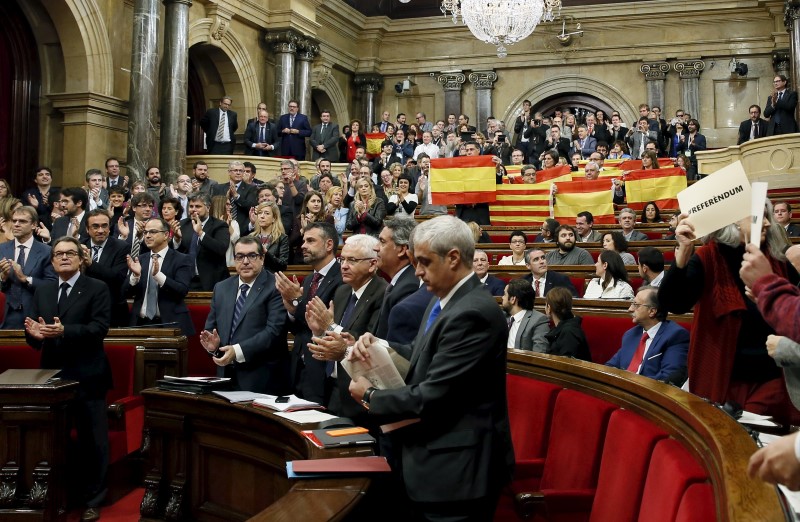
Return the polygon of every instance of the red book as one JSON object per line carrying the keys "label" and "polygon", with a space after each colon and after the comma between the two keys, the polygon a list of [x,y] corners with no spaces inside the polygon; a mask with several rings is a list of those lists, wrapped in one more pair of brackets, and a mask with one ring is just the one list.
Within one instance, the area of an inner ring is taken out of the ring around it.
{"label": "red book", "polygon": [[328,459],[321,459],[299,460],[291,461],[293,472],[299,476],[307,473],[312,474],[326,473],[333,474],[354,474],[385,472],[392,471],[385,457],[379,456],[368,456],[366,457],[332,458]]}

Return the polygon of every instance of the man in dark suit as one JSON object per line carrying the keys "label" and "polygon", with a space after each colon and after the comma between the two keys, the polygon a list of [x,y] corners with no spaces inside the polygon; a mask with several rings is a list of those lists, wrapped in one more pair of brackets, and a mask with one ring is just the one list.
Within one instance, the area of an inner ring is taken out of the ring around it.
{"label": "man in dark suit", "polygon": [[312,151],[312,159],[315,161],[320,158],[324,158],[332,162],[338,162],[339,158],[338,142],[339,138],[339,126],[335,123],[331,122],[331,113],[327,110],[322,110],[320,117],[322,122],[314,127],[310,136],[310,143]]}
{"label": "man in dark suit", "polygon": [[305,138],[310,137],[312,130],[307,116],[299,113],[299,103],[295,100],[290,100],[288,106],[289,112],[281,116],[278,123],[278,129],[282,136],[281,145],[281,155],[294,158],[299,161],[304,161],[306,156],[306,147]]}
{"label": "man in dark suit", "polygon": [[82,275],[80,270],[84,260],[84,252],[80,243],[73,237],[62,237],[55,240],[52,251],[52,265],[58,275],[58,281],[48,281],[37,288],[25,321],[26,338],[29,345],[42,352],[41,367],[45,369],[61,369],[60,378],[79,382],[76,399],[72,404],[73,421],[78,435],[80,475],[70,478],[80,480],[82,500],[86,508],[80,520],[99,520],[99,507],[106,494],[106,475],[109,459],[108,424],[105,397],[112,384],[110,364],[104,351],[103,342],[109,329],[111,304],[109,291],[103,282]]}
{"label": "man in dark suit", "polygon": [[[436,297],[431,303],[412,347],[391,346],[398,352],[412,351],[405,387],[377,391],[364,376],[350,383],[350,392],[353,399],[361,402],[377,422],[408,421],[412,423],[398,430],[395,447],[402,462],[401,474],[413,510],[420,519],[492,520],[501,489],[511,478],[514,460],[505,393],[507,324],[494,299],[485,291],[472,270],[474,243],[469,227],[451,216],[438,216],[417,226],[412,235],[412,250],[417,262],[417,272]],[[364,334],[355,345],[350,355],[353,360],[364,360],[378,340],[373,334]]]}
{"label": "man in dark suit", "polygon": [[210,190],[211,196],[224,195],[231,201],[231,210],[232,216],[239,224],[241,232],[248,230],[250,209],[257,204],[257,191],[255,187],[243,181],[244,169],[243,163],[239,161],[231,161],[228,168],[229,182],[226,184],[222,183],[212,186]]}
{"label": "man in dark suit", "polygon": [[314,359],[308,347],[312,334],[306,319],[306,310],[309,301],[318,296],[327,307],[331,301],[335,291],[342,283],[341,268],[335,257],[338,244],[338,235],[333,225],[326,222],[313,222],[304,231],[302,248],[303,262],[310,265],[314,274],[305,277],[301,286],[295,278],[291,279],[281,272],[276,273],[276,286],[281,294],[284,306],[288,315],[288,328],[294,335],[294,344],[291,356],[291,376],[294,389],[298,395],[308,400],[322,404],[325,402],[324,383],[325,361]]}
{"label": "man in dark suit", "polygon": [[144,240],[150,251],[136,259],[128,255],[127,262],[130,276],[126,281],[123,290],[134,298],[129,326],[145,326],[154,324],[177,323],[185,335],[193,335],[195,331],[184,299],[189,290],[189,286],[193,271],[191,257],[169,248],[168,243],[169,226],[162,218],[152,218],[144,224]]}
{"label": "man in dark suit", "polygon": [[552,288],[561,287],[568,289],[574,297],[578,297],[577,291],[568,276],[559,273],[554,271],[548,271],[548,267],[545,254],[543,250],[537,248],[533,248],[526,252],[527,265],[531,272],[523,278],[530,282],[535,292],[535,297],[544,297]]}
{"label": "man in dark suit", "polygon": [[767,136],[771,136],[798,132],[798,126],[795,117],[795,112],[798,100],[797,92],[787,89],[787,77],[783,75],[776,75],[773,80],[774,90],[770,97],[768,97],[764,111],[764,116],[769,118],[767,132]]}
{"label": "man in dark suit", "polygon": [[39,221],[50,230],[52,227],[51,212],[54,206],[58,206],[59,202],[60,189],[52,186],[52,172],[49,167],[43,166],[36,169],[34,179],[35,186],[23,192],[20,198],[21,202],[25,205],[29,205],[37,209]]}
{"label": "man in dark suit", "polygon": [[611,126],[609,129],[609,133],[610,137],[608,142],[613,148],[613,144],[617,141],[621,141],[625,142],[628,132],[628,128],[622,124],[621,119],[619,115],[612,115],[611,120]]}
{"label": "man in dark suit", "polygon": [[800,227],[796,224],[791,223],[792,215],[792,210],[788,201],[776,201],[773,205],[773,223],[782,226],[786,232],[787,236],[792,237],[800,237]]}
{"label": "man in dark suit", "polygon": [[629,308],[635,326],[626,332],[623,336],[620,350],[608,361],[606,365],[633,372],[648,377],[681,386],[686,378],[687,358],[689,343],[689,332],[679,325],[666,319],[668,313],[659,307],[657,287],[645,286],[639,289]]}
{"label": "man in dark suit", "polygon": [[12,213],[11,223],[14,240],[0,243],[0,290],[5,293],[6,300],[3,320],[0,329],[23,329],[25,316],[29,315],[35,290],[44,282],[56,278],[50,258],[50,247],[34,239],[33,232],[38,225],[38,217],[36,209],[30,206],[22,206]]}
{"label": "man in dark suit", "polygon": [[141,254],[149,252],[149,248],[144,240],[144,228],[145,224],[152,216],[155,200],[148,192],[142,192],[132,196],[130,202],[130,207],[134,215],[125,219],[120,218],[115,224],[118,238],[126,243],[131,253],[131,257],[136,258]]}
{"label": "man in dark suit", "polygon": [[545,336],[550,331],[549,320],[543,313],[534,310],[535,293],[530,283],[521,277],[510,281],[504,289],[502,302],[501,306],[509,317],[509,325],[507,345],[510,349],[526,350],[541,353],[546,353],[549,343]]}
{"label": "man in dark suit", "polygon": [[[317,297],[308,303],[306,314],[307,322],[314,336],[308,347],[315,359],[325,361],[325,373],[321,378],[326,379],[327,408],[338,415],[356,420],[365,413],[362,407],[350,397],[348,389],[350,378],[339,362],[344,359],[347,347],[367,331],[374,331],[377,324],[387,283],[378,274],[376,251],[378,240],[369,235],[357,234],[349,238],[341,250],[341,270],[343,283],[335,292],[330,309]],[[349,334],[349,342],[341,336],[344,332]]]}
{"label": "man in dark suit", "polygon": [[66,215],[59,218],[54,221],[51,233],[51,238],[56,239],[63,236],[77,237],[81,242],[85,242],[89,237],[86,231],[86,226],[85,217],[89,202],[88,195],[84,189],[80,188],[66,188],[61,191],[61,199],[62,207],[66,209]]}
{"label": "man in dark suit", "polygon": [[217,376],[232,377],[235,389],[278,395],[291,394],[289,378],[289,356],[284,328],[286,316],[280,295],[275,286],[275,278],[268,270],[264,270],[264,249],[260,241],[255,238],[246,236],[239,239],[234,246],[234,258],[238,275],[217,283],[214,289],[210,312],[200,336],[201,345],[211,354],[217,367]]}
{"label": "man in dark suit", "polygon": [[102,172],[98,169],[89,169],[86,173],[85,178],[86,184],[85,189],[88,196],[88,205],[84,208],[87,212],[98,208],[103,209],[109,209],[109,195],[107,189],[103,187],[103,177]]}
{"label": "man in dark suit", "polygon": [[231,110],[232,98],[228,96],[223,96],[220,100],[218,109],[208,109],[200,121],[200,125],[206,134],[206,154],[212,154],[228,155],[233,154],[235,143],[235,133],[238,128],[237,113]]}
{"label": "man in dark suit", "polygon": [[258,119],[248,123],[245,131],[244,138],[246,149],[246,154],[254,156],[270,157],[274,156],[280,138],[278,133],[276,124],[269,121],[269,113],[265,110],[259,110]]}
{"label": "man in dark suit", "polygon": [[750,118],[742,122],[741,122],[738,133],[737,145],[741,145],[741,144],[751,140],[761,138],[767,136],[767,130],[768,122],[761,118],[761,109],[759,105],[754,104],[749,107]]}
{"label": "man in dark suit", "polygon": [[194,261],[190,290],[195,291],[212,291],[218,282],[228,279],[229,275],[226,258],[227,249],[230,242],[229,228],[227,223],[210,215],[211,199],[209,195],[204,193],[194,193],[189,196],[189,218],[183,220],[173,239],[173,247],[182,253],[190,256]]}
{"label": "man in dark suit", "polygon": [[[416,336],[425,313],[431,300],[434,296],[424,284],[413,293],[395,305],[389,312],[387,334],[385,338],[388,342],[400,345],[406,345],[411,344]],[[412,269],[416,269],[412,263]],[[406,355],[410,359],[410,353]]]}
{"label": "man in dark suit", "polygon": [[379,319],[376,327],[372,329],[379,338],[387,338],[389,325],[389,315],[394,306],[413,293],[419,288],[419,281],[411,264],[410,253],[408,249],[408,243],[412,232],[417,222],[412,219],[388,219],[378,237],[377,251],[377,267],[391,280],[383,297]]}
{"label": "man in dark suit", "polygon": [[489,292],[494,296],[502,296],[506,285],[502,280],[494,276],[488,274],[489,266],[488,256],[485,251],[476,249],[474,254],[473,263],[473,269],[480,281]]}
{"label": "man in dark suit", "polygon": [[130,247],[123,241],[109,237],[110,229],[110,219],[106,211],[99,209],[88,213],[86,220],[90,240],[84,243],[85,275],[92,278],[103,281],[108,287],[111,300],[111,327],[123,327],[129,325],[130,317],[127,302],[122,290],[127,274],[127,257],[130,253]]}

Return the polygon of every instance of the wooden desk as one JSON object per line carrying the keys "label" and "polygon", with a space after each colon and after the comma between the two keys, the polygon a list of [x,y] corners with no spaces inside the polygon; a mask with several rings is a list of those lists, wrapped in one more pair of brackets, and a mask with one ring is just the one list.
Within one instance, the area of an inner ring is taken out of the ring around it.
{"label": "wooden desk", "polygon": [[197,396],[151,389],[143,391],[146,412],[144,452],[147,462],[144,497],[140,509],[142,520],[189,520],[200,521],[279,520],[304,521],[340,520],[356,506],[369,487],[369,479],[359,478],[308,480],[289,480],[286,475],[285,461],[298,459],[372,455],[372,449],[362,447],[323,451],[308,443],[299,433],[301,427],[250,405],[234,405],[214,396]]}

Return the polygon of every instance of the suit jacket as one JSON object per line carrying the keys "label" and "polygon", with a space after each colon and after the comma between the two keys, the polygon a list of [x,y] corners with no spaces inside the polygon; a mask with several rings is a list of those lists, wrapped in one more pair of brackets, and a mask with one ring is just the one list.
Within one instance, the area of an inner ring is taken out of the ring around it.
{"label": "suit jacket", "polygon": [[[602,242],[602,238],[603,234],[598,231],[594,230],[593,229],[590,233],[588,240],[586,241],[585,242]],[[584,242],[580,236],[576,238],[578,242]]]}
{"label": "suit jacket", "polygon": [[581,326],[581,318],[573,316],[563,320],[555,327],[548,332],[545,336],[548,342],[547,354],[571,357],[591,362],[591,353],[584,333]]}
{"label": "suit jacket", "polygon": [[[311,274],[304,278],[302,297],[294,315],[294,321],[289,320],[289,329],[294,335],[294,343],[291,358],[291,374],[293,386],[297,394],[303,398],[321,404],[325,404],[324,381],[325,383],[326,362],[314,359],[307,345],[311,340],[312,334],[305,320],[305,313],[312,280]],[[333,297],[336,290],[342,283],[340,264],[336,262],[331,267],[327,274],[318,285],[316,295],[328,306]]]}
{"label": "suit jacket", "polygon": [[637,230],[633,230],[631,234],[630,239],[627,240],[629,241],[645,241],[649,240],[649,236]]}
{"label": "suit jacket", "polygon": [[387,288],[384,297],[383,295],[379,319],[375,329],[369,331],[374,332],[375,336],[382,339],[387,339],[389,327],[389,316],[392,309],[404,299],[414,293],[419,287],[419,280],[416,276],[414,266],[409,264],[403,271],[395,284],[391,289]]}
{"label": "suit jacket", "polygon": [[[134,223],[134,217],[132,216],[126,219],[125,222],[128,227],[129,231],[128,237],[124,240],[123,240],[128,247],[129,251],[132,251],[133,238],[136,233],[136,227]],[[141,255],[149,252],[149,247],[145,244],[143,235],[139,242],[140,246],[139,253]],[[115,235],[119,233],[116,229],[116,223],[114,223]]]}
{"label": "suit jacket", "polygon": [[506,283],[502,280],[489,274],[484,284],[485,288],[490,291],[493,296],[502,296],[506,287]]}
{"label": "suit jacket", "polygon": [[[579,149],[574,149],[574,152],[579,152],[582,158],[586,159],[596,150],[597,146],[597,139],[588,135],[584,140],[583,147]],[[580,144],[580,139],[578,138],[572,141],[578,141]]]}
{"label": "suit jacket", "polygon": [[[389,311],[388,326],[385,340],[391,343],[396,343],[399,347],[411,345],[419,330],[422,319],[434,294],[428,291],[424,284],[413,293],[398,303]],[[409,349],[405,352],[397,351],[408,361],[411,357],[411,350]]]}
{"label": "suit jacket", "polygon": [[788,237],[800,237],[800,226],[796,224],[790,223],[785,229],[786,233]]}
{"label": "suit jacket", "polygon": [[[257,205],[257,189],[253,186],[242,181],[237,190],[239,197],[233,203],[236,207],[236,220],[239,224],[241,231],[247,231],[250,223],[249,216],[250,209]],[[230,187],[230,182],[226,183],[221,183],[212,186],[209,192],[211,196],[221,195],[226,196]]]}
{"label": "suit jacket", "polygon": [[266,121],[264,142],[274,146],[275,148],[271,150],[253,149],[254,144],[260,143],[260,124],[257,120],[248,122],[244,135],[244,139],[247,155],[267,157],[273,157],[279,149],[280,136],[275,122]]}
{"label": "suit jacket", "polygon": [[[177,249],[180,252],[187,255],[191,254],[193,263],[196,267],[199,280],[199,284],[193,282],[191,290],[212,291],[217,283],[229,277],[226,258],[227,249],[230,243],[230,237],[229,228],[226,222],[210,216],[203,228],[203,239],[198,243],[198,237],[193,228],[191,217],[183,220],[180,225],[182,237]],[[196,273],[194,265],[191,272],[192,276]]]}
{"label": "suit jacket", "polygon": [[782,98],[773,106],[772,97],[768,96],[764,111],[764,116],[769,119],[767,133],[768,136],[798,132],[798,126],[794,114],[798,100],[797,92],[792,90],[786,89]]}
{"label": "suit jacket", "polygon": [[[738,134],[737,145],[750,141],[751,132],[753,124],[753,122],[750,118],[740,123]],[[767,135],[768,122],[762,118],[759,118],[757,131],[755,137],[756,139],[764,137]]]}
{"label": "suit jacket", "polygon": [[[166,323],[174,322],[178,324],[184,334],[188,336],[196,333],[184,299],[189,290],[189,286],[194,269],[191,257],[169,248],[161,261],[160,270],[166,277],[165,284],[158,289],[158,309],[160,314],[161,322]],[[141,310],[143,305],[148,277],[141,277],[136,285],[130,287],[130,278],[126,278],[123,291],[134,299],[131,312],[130,326],[135,326],[139,324]],[[150,252],[139,256],[144,276],[150,265]]]}
{"label": "suit jacket", "polygon": [[[206,149],[209,151],[213,150],[220,119],[220,109],[217,107],[208,109],[200,121],[200,125],[206,134]],[[226,110],[226,121],[228,125],[229,134],[231,142],[231,149],[235,144],[235,133],[238,128],[237,112],[230,110]]]}
{"label": "suit jacket", "polygon": [[[299,161],[304,161],[306,154],[306,147],[305,138],[310,137],[312,132],[310,124],[306,115],[299,113],[295,115],[293,124],[290,126],[290,114],[285,114],[280,117],[278,124],[278,131],[281,136],[281,156],[293,157]],[[283,128],[299,129],[297,134],[283,134]]]}
{"label": "suit jacket", "polygon": [[630,149],[630,154],[633,159],[640,159],[640,153],[642,145],[642,140],[646,144],[650,139],[657,140],[658,136],[657,131],[648,131],[646,135],[637,130],[626,140]]}
{"label": "suit jacket", "polygon": [[[369,413],[387,421],[417,418],[421,421],[397,432],[398,441],[402,448],[402,476],[410,499],[415,502],[455,502],[487,496],[509,481],[513,472],[514,454],[511,442],[505,391],[507,326],[503,315],[493,298],[485,292],[474,273],[457,291],[426,332],[424,319],[413,345],[409,371],[403,388],[375,391],[371,397]],[[437,298],[430,303],[424,317],[429,316]],[[400,353],[398,344],[391,344]]]}
{"label": "suit jacket", "polygon": [[[122,291],[128,272],[126,256],[130,254],[130,246],[123,241],[109,237],[106,242],[101,252],[100,259],[89,266],[84,270],[84,275],[104,282],[109,290],[111,303],[111,327],[123,327],[129,325],[130,315],[126,298]],[[88,240],[85,244],[92,254],[92,242]]]}
{"label": "suit jacket", "polygon": [[613,147],[611,140],[612,135],[608,128],[605,124],[595,124],[589,136],[595,138],[597,142],[604,142],[609,145],[609,149]]}
{"label": "suit jacket", "polygon": [[[349,285],[343,284],[338,287],[333,298],[334,308],[334,321],[342,327],[343,331],[349,332],[356,339],[366,332],[374,332],[377,326],[383,300],[387,285],[386,281],[376,274],[368,284],[354,308],[346,323],[342,324],[341,321],[348,301],[354,290]],[[351,379],[349,375],[338,361],[337,376],[337,383],[328,403],[328,408],[338,415],[353,419],[366,415],[363,406],[351,397],[348,389]]]}
{"label": "suit jacket", "polygon": [[[53,222],[53,226],[51,232],[51,238],[56,239],[67,235],[67,233],[71,218],[70,216],[63,216],[58,218]],[[90,239],[86,230],[86,223],[88,216],[88,211],[83,213],[85,214],[79,224],[79,241],[82,243]]]}
{"label": "suit jacket", "polygon": [[280,271],[285,271],[288,265],[289,255],[289,240],[288,235],[284,234],[275,239],[274,237],[272,242],[266,250],[264,262],[264,267],[274,273]]}
{"label": "suit jacket", "polygon": [[29,196],[32,195],[37,199],[38,205],[32,205],[36,208],[39,221],[45,225],[50,231],[52,228],[51,211],[54,203],[60,195],[60,189],[55,187],[51,187],[48,192],[48,204],[45,205],[40,191],[38,187],[34,187],[23,192],[23,193],[20,199],[24,205],[30,205]]}
{"label": "suit jacket", "polygon": [[549,344],[545,336],[550,331],[549,322],[547,316],[535,310],[529,310],[525,314],[517,331],[514,341],[514,348],[520,350],[526,350],[541,353],[546,353]]}
{"label": "suit jacket", "polygon": [[625,141],[628,130],[628,127],[620,126],[619,130],[615,131],[613,127],[609,128],[609,141],[608,143],[610,148],[613,148],[613,143],[617,141]]}
{"label": "suit jacket", "polygon": [[[339,141],[339,128],[338,124],[332,122],[327,124],[325,131],[322,131],[322,124],[319,124],[314,127],[311,133],[309,142],[312,150],[312,160],[316,160],[322,157],[332,162],[338,162],[339,158],[338,139]],[[326,150],[323,154],[319,153],[315,147],[323,145]]]}
{"label": "suit jacket", "polygon": [[[663,321],[645,354],[639,374],[648,377],[658,380],[664,380],[680,386],[686,375],[687,359],[689,344],[689,332],[678,324],[671,321]],[[617,352],[605,365],[625,370],[632,360],[644,331],[642,327],[637,325],[626,332],[622,338],[621,348]]]}
{"label": "suit jacket", "polygon": [[45,282],[37,288],[32,300],[30,311],[32,317],[42,317],[48,325],[53,323],[54,317],[58,317],[64,326],[64,334],[61,338],[37,340],[26,334],[28,344],[42,352],[41,367],[47,369],[61,369],[61,378],[79,381],[80,389],[91,398],[102,399],[112,386],[111,368],[104,350],[104,339],[109,329],[111,308],[110,295],[107,286],[101,281],[80,275],[68,295],[64,312],[59,314],[58,298],[60,289],[58,280]]}
{"label": "suit jacket", "polygon": [[237,323],[233,325],[233,316],[238,293],[239,279],[238,274],[215,284],[210,311],[203,329],[211,331],[216,328],[220,337],[220,346],[239,344],[245,359],[244,363],[235,362],[225,367],[217,367],[217,375],[233,378],[236,387],[241,390],[278,395],[290,393],[289,370],[289,357],[285,330],[286,314],[280,293],[276,289],[274,275],[263,268],[251,285]]}
{"label": "suit jacket", "polygon": [[[546,275],[544,295],[546,295],[552,288],[561,287],[568,289],[572,293],[573,297],[579,297],[576,289],[572,283],[569,277],[558,272],[554,271],[548,271]],[[532,274],[528,274],[523,278],[533,283],[533,278]]]}
{"label": "suit jacket", "polygon": [[[34,240],[29,252],[26,251],[25,262],[23,269],[23,273],[31,278],[31,284],[21,283],[12,273],[0,284],[0,288],[6,295],[6,301],[4,318],[0,329],[23,328],[22,324],[7,324],[8,312],[10,308],[16,309],[20,307],[25,315],[30,315],[31,306],[34,294],[38,287],[47,281],[57,280],[50,257],[51,247]],[[16,261],[19,252],[15,250],[15,240],[0,243],[0,257]],[[12,287],[16,287],[20,289],[18,300]]]}

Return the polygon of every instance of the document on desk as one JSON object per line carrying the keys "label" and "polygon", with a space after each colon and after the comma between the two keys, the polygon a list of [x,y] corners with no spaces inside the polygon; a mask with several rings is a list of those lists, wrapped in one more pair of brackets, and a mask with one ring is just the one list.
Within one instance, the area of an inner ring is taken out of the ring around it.
{"label": "document on desk", "polygon": [[381,389],[392,389],[399,388],[405,385],[404,381],[392,360],[388,350],[390,345],[384,340],[380,340],[370,346],[370,358],[366,361],[344,359],[341,364],[354,381],[363,376],[376,388]]}

